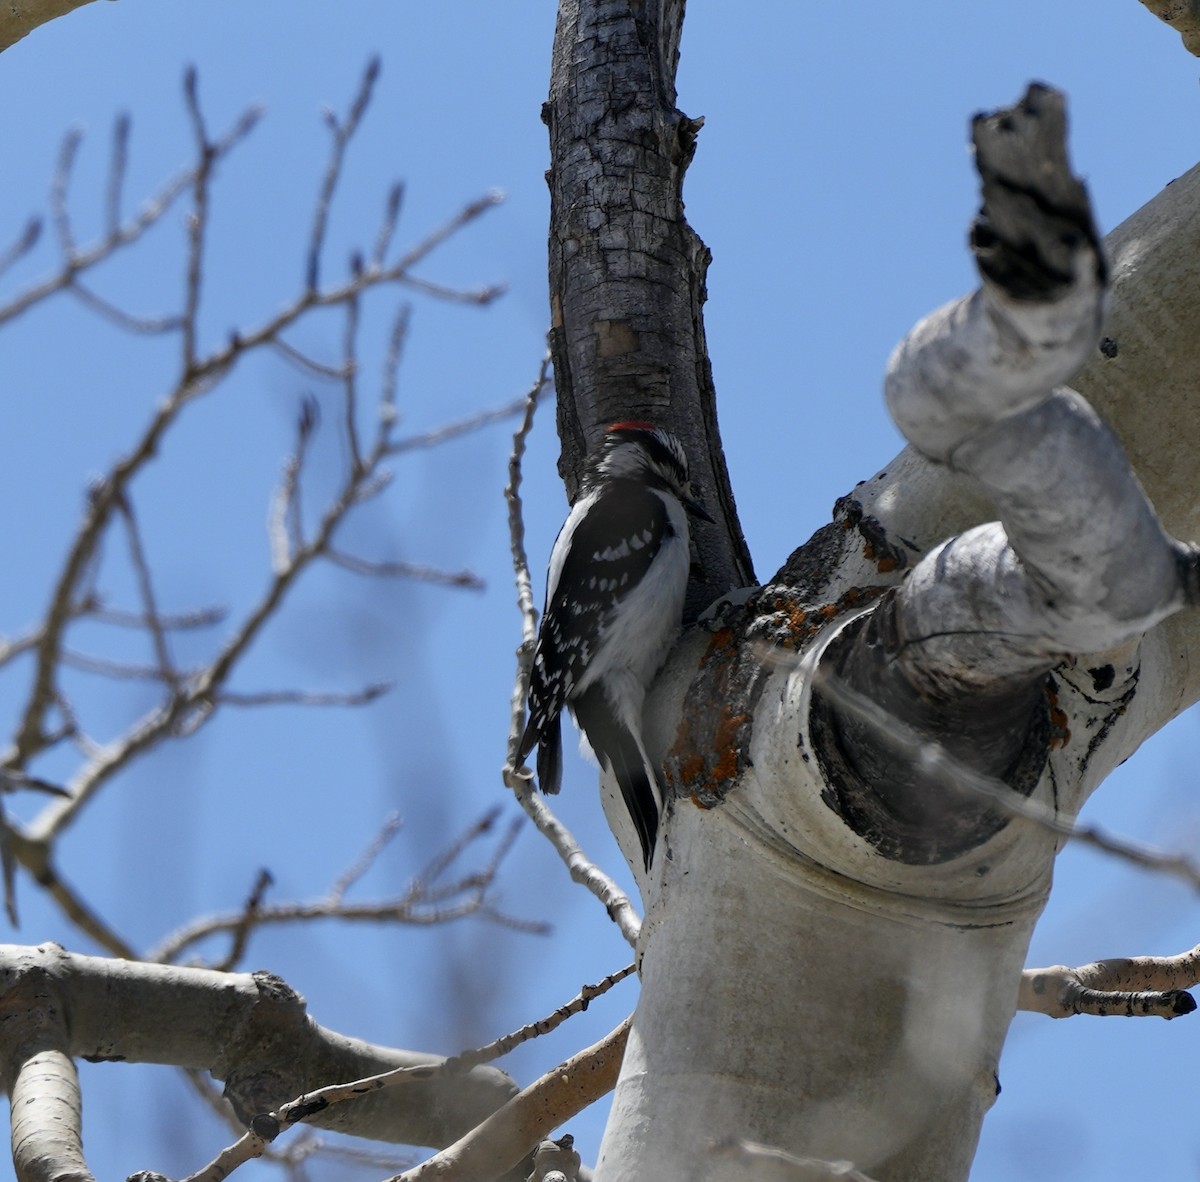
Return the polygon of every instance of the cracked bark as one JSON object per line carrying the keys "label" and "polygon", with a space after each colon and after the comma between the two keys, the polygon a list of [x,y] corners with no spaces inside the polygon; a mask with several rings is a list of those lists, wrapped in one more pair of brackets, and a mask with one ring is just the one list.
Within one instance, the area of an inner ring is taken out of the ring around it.
{"label": "cracked bark", "polygon": [[684,5],[682,1],[566,0],[559,7],[550,98],[543,111],[550,133],[552,165],[547,177],[551,195],[550,266],[551,334],[562,455],[559,469],[573,500],[583,459],[607,424],[622,419],[647,419],[674,431],[683,441],[705,501],[724,527],[701,525],[693,531],[700,560],[688,594],[687,613],[690,618],[722,592],[754,581],[750,557],[739,527],[721,446],[702,317],[709,252],[684,219],[681,188],[701,124],[676,109],[674,80]]}

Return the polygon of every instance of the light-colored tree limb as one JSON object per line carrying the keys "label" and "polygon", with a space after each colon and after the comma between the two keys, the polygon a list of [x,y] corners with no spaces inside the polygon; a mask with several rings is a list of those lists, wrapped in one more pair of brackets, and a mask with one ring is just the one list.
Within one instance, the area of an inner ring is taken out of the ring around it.
{"label": "light-colored tree limb", "polygon": [[388,1181],[396,1182],[488,1182],[526,1157],[546,1135],[612,1089],[622,1060],[632,1019],[627,1019],[600,1041],[581,1051],[533,1083],[452,1146],[418,1166]]}
{"label": "light-colored tree limb", "polygon": [[[270,973],[236,974],[91,957],[67,952],[54,944],[37,947],[0,946],[0,1010],[16,1005],[36,1019],[45,1006],[30,1003],[31,989],[50,982],[57,1012],[71,1015],[65,1041],[51,1049],[67,1058],[164,1063],[206,1070],[225,1082],[226,1095],[244,1123],[332,1080],[353,1080],[400,1068],[435,1068],[443,1058],[368,1044],[319,1027],[306,1013],[303,999]],[[341,1105],[310,1117],[311,1123],[376,1139],[444,1146],[505,1102],[516,1090],[505,1073],[483,1065],[450,1079],[435,1072],[400,1089],[382,1090],[351,1105]],[[10,1086],[17,1067],[10,1060],[5,1068]]]}
{"label": "light-colored tree limb", "polygon": [[13,1161],[19,1182],[94,1182],[84,1160],[82,1140],[82,1104],[78,1076],[71,1054],[66,1001],[53,973],[34,966],[20,974],[4,974],[6,988],[0,999],[4,1038],[0,1042],[0,1080],[10,1097]]}
{"label": "light-colored tree limb", "polygon": [[1200,983],[1200,945],[1176,956],[1154,957],[1113,958],[1073,968],[1061,965],[1025,971],[1022,976],[1018,1008],[1056,1018],[1085,1014],[1100,1016],[1160,1016],[1168,1020],[1194,1011],[1197,1003],[1186,990]]}
{"label": "light-colored tree limb", "polygon": [[1035,84],[1015,109],[975,121],[976,160],[984,180],[984,206],[973,235],[983,280],[980,290],[925,319],[893,354],[885,384],[889,408],[911,443],[928,456],[970,476],[995,504],[1000,521],[968,532],[937,548],[911,571],[898,595],[899,659],[917,683],[963,684],[976,693],[1018,675],[1037,675],[1059,663],[1064,653],[1103,652],[1137,637],[1184,605],[1192,558],[1165,533],[1108,427],[1072,391],[1051,389],[1070,378],[1099,347],[1106,271],[1085,193],[1066,165],[1063,96]]}

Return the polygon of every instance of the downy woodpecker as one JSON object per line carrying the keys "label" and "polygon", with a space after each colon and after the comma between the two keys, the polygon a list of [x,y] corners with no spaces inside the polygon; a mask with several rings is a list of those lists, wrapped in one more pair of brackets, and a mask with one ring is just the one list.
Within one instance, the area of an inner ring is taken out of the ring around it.
{"label": "downy woodpecker", "polygon": [[560,714],[566,705],[602,765],[612,770],[639,838],[647,870],[652,860],[663,801],[657,773],[646,753],[642,737],[642,713],[647,690],[678,635],[689,571],[689,514],[711,522],[690,481],[686,453],[676,437],[643,421],[612,424],[585,465],[580,493],[555,542],[549,562],[545,607],[534,654],[529,695],[529,719],[517,752],[520,764],[538,744],[537,770],[540,789],[551,794],[559,791],[562,767]]}

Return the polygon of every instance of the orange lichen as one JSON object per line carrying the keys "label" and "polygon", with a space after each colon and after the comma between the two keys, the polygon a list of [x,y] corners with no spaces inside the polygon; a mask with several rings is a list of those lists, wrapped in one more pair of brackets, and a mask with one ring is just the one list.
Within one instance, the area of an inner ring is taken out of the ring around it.
{"label": "orange lichen", "polygon": [[1048,682],[1045,688],[1045,692],[1049,706],[1049,721],[1051,729],[1050,746],[1063,749],[1070,740],[1071,735],[1065,712],[1058,706],[1058,696],[1053,684]]}
{"label": "orange lichen", "polygon": [[741,773],[738,764],[739,746],[742,728],[748,726],[752,720],[746,712],[731,712],[727,705],[722,705],[713,740],[713,752],[715,759],[712,765],[712,776],[721,781],[734,779]]}

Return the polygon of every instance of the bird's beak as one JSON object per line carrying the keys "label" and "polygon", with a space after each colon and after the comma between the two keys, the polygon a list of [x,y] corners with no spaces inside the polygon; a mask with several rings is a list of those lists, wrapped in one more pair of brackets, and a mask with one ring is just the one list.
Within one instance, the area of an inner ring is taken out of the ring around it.
{"label": "bird's beak", "polygon": [[715,520],[709,513],[699,495],[696,485],[691,483],[688,490],[691,495],[682,498],[682,503],[689,514],[711,524],[716,524]]}

